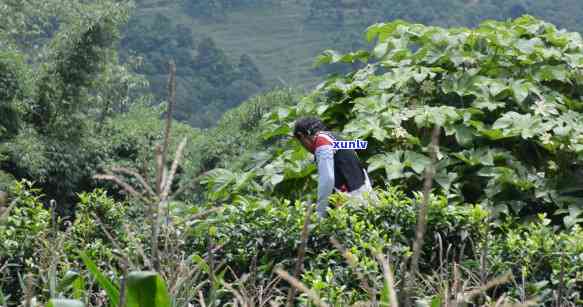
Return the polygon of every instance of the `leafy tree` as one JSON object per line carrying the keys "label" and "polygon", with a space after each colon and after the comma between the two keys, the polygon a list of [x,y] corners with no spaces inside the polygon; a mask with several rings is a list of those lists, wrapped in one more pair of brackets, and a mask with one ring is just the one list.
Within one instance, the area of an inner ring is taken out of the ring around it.
{"label": "leafy tree", "polygon": [[23,101],[26,95],[26,68],[24,64],[24,59],[16,51],[10,50],[0,51],[0,140],[4,140],[17,134],[20,124],[22,113]]}
{"label": "leafy tree", "polygon": [[159,13],[153,16],[149,15],[141,15],[133,17],[130,21],[121,43],[122,49],[121,55],[124,60],[130,59],[136,55],[144,58],[141,66],[134,66],[136,72],[145,74],[150,84],[150,89],[158,100],[164,100],[167,96],[167,65],[169,59],[174,59],[177,65],[177,106],[175,114],[176,119],[187,122],[194,126],[205,127],[213,126],[225,110],[237,105],[252,95],[258,92],[263,85],[262,75],[250,57],[242,56],[239,64],[234,63],[223,50],[217,47],[214,41],[209,37],[204,37],[195,42],[191,29],[183,25],[175,24],[167,17]]}
{"label": "leafy tree", "polygon": [[[1,82],[3,89],[0,107],[8,111],[1,114],[2,132],[0,147],[0,169],[18,178],[25,178],[36,181],[47,191],[47,196],[58,201],[61,214],[70,215],[75,192],[92,185],[91,176],[108,155],[107,143],[98,133],[98,122],[103,121],[113,110],[125,107],[138,97],[133,93],[144,84],[142,79],[130,75],[126,69],[118,64],[114,44],[119,37],[119,28],[127,19],[129,8],[127,4],[106,1],[92,4],[75,1],[54,1],[44,2],[32,1],[8,3],[8,10],[15,17],[8,17],[17,27],[8,32],[2,32],[2,43],[11,47],[2,52],[0,70]],[[35,13],[34,4],[43,13],[36,16],[22,10],[29,8]],[[57,22],[58,27],[48,26],[52,31],[42,32],[48,21]],[[35,33],[25,26],[18,27],[22,23],[34,27],[39,24]],[[39,50],[30,55],[30,46],[35,44]],[[15,31],[20,31],[24,36],[13,39]],[[5,125],[4,119],[9,116],[11,125]]]}
{"label": "leafy tree", "polygon": [[217,86],[231,83],[235,77],[235,67],[231,64],[223,50],[219,49],[210,37],[206,37],[201,40],[197,46],[197,54],[193,62],[194,69],[206,78],[212,85]]}
{"label": "leafy tree", "polygon": [[121,42],[121,56],[125,59],[129,58],[132,51],[137,53],[144,57],[144,65],[136,67],[137,72],[149,75],[167,74],[167,63],[170,58],[174,59],[178,67],[177,74],[182,75],[190,75],[194,72],[188,68],[192,65],[192,51],[195,47],[191,29],[179,24],[174,26],[169,18],[159,13],[155,15],[146,17],[136,16],[131,18]]}
{"label": "leafy tree", "polygon": [[240,57],[237,69],[238,69],[238,74],[240,75],[240,79],[249,81],[260,87],[264,85],[263,78],[258,68],[248,54],[244,54]]}

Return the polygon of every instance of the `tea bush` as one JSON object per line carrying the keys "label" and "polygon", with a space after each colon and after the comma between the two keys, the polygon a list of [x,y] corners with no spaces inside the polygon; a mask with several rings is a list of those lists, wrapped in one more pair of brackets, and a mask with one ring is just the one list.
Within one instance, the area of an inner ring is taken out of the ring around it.
{"label": "tea bush", "polygon": [[[423,275],[444,274],[443,270],[451,270],[452,263],[456,262],[463,268],[462,279],[469,280],[483,273],[488,281],[509,272],[513,272],[517,285],[504,285],[489,295],[496,298],[503,292],[519,301],[524,287],[527,297],[537,297],[543,302],[551,301],[550,293],[561,285],[570,302],[578,302],[582,283],[581,268],[583,264],[582,233],[578,225],[567,232],[557,232],[551,225],[549,219],[541,217],[527,224],[511,218],[496,222],[486,209],[479,205],[461,205],[450,202],[443,196],[433,196],[429,209],[428,227],[421,264]],[[372,284],[382,285],[382,273],[373,256],[373,250],[390,255],[399,280],[404,275],[400,264],[412,254],[410,248],[414,236],[416,221],[416,208],[420,201],[420,196],[409,197],[400,189],[393,187],[385,191],[377,191],[379,201],[364,205],[335,198],[337,207],[330,210],[327,218],[319,221],[314,214],[304,263],[305,271],[301,280],[333,304],[351,304],[367,298],[354,268],[348,265],[342,255],[329,241],[334,236],[357,260],[357,271],[371,279]],[[215,257],[225,261],[239,276],[250,273],[264,278],[269,275],[275,266],[282,265],[292,270],[304,217],[306,203],[275,199],[271,201],[239,197],[236,202],[205,221],[194,222],[186,246],[192,246],[192,252],[201,255],[205,254],[209,235],[215,246],[221,246]],[[417,296],[428,297],[434,295],[431,290],[419,286]],[[482,250],[486,250],[485,271],[479,266]],[[558,282],[563,268],[563,282]],[[451,272],[444,275],[453,279]]]}

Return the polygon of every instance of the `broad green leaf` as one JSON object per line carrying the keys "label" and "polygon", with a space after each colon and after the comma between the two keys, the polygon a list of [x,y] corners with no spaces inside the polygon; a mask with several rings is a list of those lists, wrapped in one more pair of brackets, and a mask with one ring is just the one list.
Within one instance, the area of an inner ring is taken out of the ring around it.
{"label": "broad green leaf", "polygon": [[498,140],[503,139],[508,137],[510,136],[505,135],[501,129],[481,129],[479,131],[481,135],[491,140]]}
{"label": "broad green leaf", "polygon": [[389,49],[389,43],[387,42],[383,42],[378,44],[377,44],[373,50],[373,54],[376,58],[380,58],[384,57],[387,53]]}
{"label": "broad green leaf", "polygon": [[78,300],[82,300],[84,298],[85,294],[85,279],[81,276],[77,278],[76,278],[72,285],[73,289],[73,297]]}
{"label": "broad green leaf", "polygon": [[540,38],[534,38],[532,39],[519,39],[516,43],[515,47],[523,53],[529,55],[533,53],[534,53],[538,46],[539,47],[544,46],[544,44]]}
{"label": "broad green leaf", "polygon": [[437,174],[435,174],[434,179],[438,184],[446,190],[446,191],[450,189],[454,181],[458,178],[458,174],[454,172],[449,172],[445,169],[444,168],[441,172],[437,172]]}
{"label": "broad green leaf", "polygon": [[82,302],[77,300],[65,299],[51,299],[47,305],[47,307],[83,307],[86,305]]}
{"label": "broad green leaf", "polygon": [[551,81],[556,80],[564,82],[568,82],[567,73],[567,68],[561,65],[553,66],[547,65],[540,68],[535,74],[535,78],[540,81]]}
{"label": "broad green leaf", "polygon": [[501,117],[493,124],[492,128],[502,130],[504,135],[509,136],[515,136],[519,135],[523,138],[527,139],[533,137],[538,131],[539,127],[540,119],[534,117],[530,114],[519,114],[512,111],[505,114]]}
{"label": "broad green leaf", "polygon": [[326,64],[336,63],[337,62],[341,59],[342,55],[336,51],[332,50],[324,50],[321,55],[319,55],[314,64],[315,67]]}
{"label": "broad green leaf", "polygon": [[380,302],[380,306],[387,307],[391,306],[390,303],[390,292],[389,285],[388,281],[385,280],[383,283],[383,287],[381,293]]}
{"label": "broad green leaf", "polygon": [[80,276],[78,272],[72,271],[70,270],[66,272],[64,277],[60,280],[58,285],[57,288],[57,292],[62,292],[69,287],[73,285],[76,280],[80,278]]}
{"label": "broad green leaf", "polygon": [[431,160],[430,158],[416,152],[410,151],[406,151],[405,153],[404,160],[405,158],[405,163],[413,169],[417,174],[422,174],[425,169],[425,168],[431,164]]}
{"label": "broad green leaf", "polygon": [[441,307],[442,305],[442,299],[440,295],[435,295],[431,301],[431,303],[430,307]]}
{"label": "broad green leaf", "polygon": [[283,181],[284,177],[283,175],[279,174],[274,174],[270,179],[270,184],[271,182],[272,186],[276,186],[278,184]]}
{"label": "broad green leaf", "polygon": [[210,273],[210,268],[207,263],[201,256],[197,254],[193,254],[191,257],[191,258],[203,271],[204,272],[208,274]]}
{"label": "broad green leaf", "polygon": [[387,139],[389,135],[387,131],[381,124],[381,120],[379,117],[367,115],[356,119],[347,124],[343,132],[356,138],[361,139],[365,139],[371,136],[381,142]]}
{"label": "broad green leaf", "polygon": [[564,217],[564,220],[565,226],[569,228],[579,223],[583,222],[583,208],[578,204],[573,204],[575,205],[570,205],[568,208],[568,215]]}
{"label": "broad green leaf", "polygon": [[288,125],[283,125],[274,130],[270,130],[263,134],[262,137],[266,140],[270,139],[274,137],[285,136],[289,136],[291,133],[292,132]]}
{"label": "broad green leaf", "polygon": [[355,105],[353,110],[356,112],[371,113],[375,115],[382,111],[386,108],[386,104],[381,104],[381,96],[371,96],[364,98],[358,98],[354,100]]}
{"label": "broad green leaf", "polygon": [[228,190],[228,188],[233,186],[236,181],[237,175],[229,170],[220,168],[216,168],[206,173],[200,183],[208,185],[210,191],[215,197],[220,198],[223,196],[224,192]]}
{"label": "broad green leaf", "polygon": [[498,97],[502,92],[508,89],[508,86],[503,82],[496,80],[491,80],[489,83],[489,91],[491,96],[494,97],[499,98],[501,97]]}
{"label": "broad green leaf", "polygon": [[79,256],[91,274],[95,279],[100,287],[106,292],[110,306],[117,306],[119,299],[119,290],[115,284],[101,272],[97,266],[84,252],[80,252]]}
{"label": "broad green leaf", "polygon": [[156,272],[141,271],[139,272],[131,272],[127,277],[127,307],[171,307],[171,301],[165,283],[162,279]]}
{"label": "broad green leaf", "polygon": [[470,146],[475,137],[474,136],[472,129],[462,125],[456,125],[454,126],[455,132],[455,137],[457,142],[462,146]]}
{"label": "broad green leaf", "polygon": [[389,23],[380,23],[370,26],[366,31],[366,38],[369,43],[373,41],[374,39],[378,37],[380,43],[388,37],[392,35],[397,29],[399,26],[406,25],[406,22],[399,20],[397,20]]}
{"label": "broad green leaf", "polygon": [[529,87],[524,83],[520,81],[517,81],[512,84],[512,89],[514,98],[517,103],[522,104],[529,94]]}
{"label": "broad green leaf", "polygon": [[392,153],[376,155],[372,157],[368,160],[369,165],[368,172],[374,171],[378,169],[384,168],[387,176],[387,179],[390,180],[396,179],[404,177],[403,168],[404,170],[404,164],[402,160],[403,152],[397,151]]}
{"label": "broad green leaf", "polygon": [[472,103],[472,107],[474,107],[480,109],[491,111],[495,111],[496,109],[503,108],[506,104],[502,101],[497,101],[481,97],[477,99]]}
{"label": "broad green leaf", "polygon": [[482,165],[487,166],[494,166],[494,158],[491,150],[487,148],[481,148],[477,150],[472,149],[463,151],[458,153],[454,153],[453,156],[464,162],[470,166]]}
{"label": "broad green leaf", "polygon": [[256,173],[253,171],[248,171],[237,176],[236,183],[233,187],[233,191],[240,191],[242,190],[249,185],[252,180],[256,177]]}

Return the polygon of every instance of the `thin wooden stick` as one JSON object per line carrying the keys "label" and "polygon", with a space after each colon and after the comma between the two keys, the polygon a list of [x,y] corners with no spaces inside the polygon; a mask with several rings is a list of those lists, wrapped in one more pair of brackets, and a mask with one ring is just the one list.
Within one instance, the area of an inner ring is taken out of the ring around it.
{"label": "thin wooden stick", "polygon": [[564,271],[565,266],[564,259],[565,259],[564,254],[565,254],[562,250],[560,254],[561,256],[561,267],[559,281],[559,287],[557,297],[557,306],[561,306],[562,302],[564,282],[565,270]]}
{"label": "thin wooden stick", "polygon": [[373,306],[377,305],[376,298],[376,293],[375,289],[371,288],[368,282],[367,277],[358,270],[358,264],[353,255],[333,237],[329,240],[335,248],[340,251],[342,255],[345,259],[348,264],[350,265],[360,281],[363,288],[369,295]]}
{"label": "thin wooden stick", "polygon": [[30,273],[26,275],[26,287],[24,293],[25,301],[24,306],[27,307],[32,307],[33,289],[33,275],[34,274]]}
{"label": "thin wooden stick", "polygon": [[[307,242],[309,234],[309,227],[313,206],[311,203],[308,206],[301,235],[301,240],[296,261],[296,264],[293,278],[297,280],[298,279],[303,268],[303,264]],[[294,299],[295,293],[295,288],[291,286],[288,291],[287,302],[287,307],[292,307]]]}
{"label": "thin wooden stick", "polygon": [[201,290],[198,291],[199,299],[199,303],[200,303],[202,307],[206,307],[206,305],[203,294]]}
{"label": "thin wooden stick", "polygon": [[[286,271],[276,268],[275,271],[280,277],[288,282],[293,287],[291,288],[297,289],[306,294],[312,301],[316,306],[323,307],[328,307],[329,305],[322,301],[320,297],[312,290],[310,289],[297,279],[290,275]],[[289,305],[289,300],[288,303]]]}
{"label": "thin wooden stick", "polygon": [[193,216],[189,218],[189,221],[194,221],[205,217],[212,213],[218,212],[224,210],[224,207],[216,207],[193,215]]}
{"label": "thin wooden stick", "polygon": [[157,145],[155,148],[155,153],[157,166],[156,183],[156,192],[158,196],[161,195],[162,191],[163,180],[165,171],[164,163],[163,158],[163,150],[161,145]]}
{"label": "thin wooden stick", "polygon": [[169,103],[166,116],[166,124],[164,137],[164,141],[162,149],[162,162],[164,166],[166,162],[167,152],[168,147],[172,121],[172,115],[175,102],[176,98],[176,67],[175,63],[172,59],[169,63],[169,76],[168,83],[169,99]]}
{"label": "thin wooden stick", "polygon": [[20,199],[21,198],[15,198],[10,204],[1,214],[0,217],[0,224],[6,219],[7,219],[10,214],[10,213],[16,204]]}
{"label": "thin wooden stick", "polygon": [[395,289],[394,285],[395,285],[394,277],[390,263],[387,256],[377,253],[373,253],[378,262],[382,265],[385,285],[388,288],[389,292],[390,307],[398,307],[397,295]]}
{"label": "thin wooden stick", "polygon": [[160,206],[162,191],[162,187],[164,179],[165,174],[165,170],[162,149],[159,144],[158,146],[156,146],[157,176],[156,182],[157,182],[156,190],[158,194],[158,201],[155,201],[151,204],[150,221],[152,229],[151,234],[151,262],[156,272],[160,272],[159,248],[158,243],[159,239],[160,223]]}
{"label": "thin wooden stick", "polygon": [[108,175],[101,174],[93,176],[94,179],[111,181],[117,184],[118,185],[129,194],[139,198],[144,201],[147,202],[147,200],[142,194],[138,192],[132,187],[121,179],[116,176],[112,175]]}
{"label": "thin wooden stick", "polygon": [[133,264],[128,256],[122,253],[123,250],[119,244],[119,243],[114,237],[108,230],[105,226],[105,225],[102,221],[97,214],[93,213],[91,215],[95,220],[112,244],[119,252],[120,257],[118,257],[126,268],[126,270],[128,266],[135,269],[135,265]]}
{"label": "thin wooden stick", "polygon": [[419,208],[418,213],[415,237],[415,241],[413,243],[413,252],[412,254],[408,272],[405,279],[403,296],[405,306],[407,307],[411,305],[410,296],[410,288],[417,276],[419,265],[419,259],[421,254],[427,223],[427,214],[430,201],[432,184],[435,173],[435,164],[437,160],[437,154],[439,143],[439,136],[442,129],[437,125],[435,125],[432,133],[432,137],[430,147],[430,154],[431,162],[425,170],[423,193],[423,200]]}
{"label": "thin wooden stick", "polygon": [[118,306],[121,307],[125,307],[126,305],[126,286],[128,271],[127,263],[123,263],[122,266],[122,277],[120,281],[120,285],[119,290],[120,288],[119,297],[119,302]]}
{"label": "thin wooden stick", "polygon": [[163,202],[167,199],[172,183],[175,174],[177,170],[179,164],[182,157],[182,154],[187,141],[187,137],[184,137],[177,150],[175,154],[175,158],[172,165],[171,170],[168,176],[164,185],[163,191],[160,197]]}
{"label": "thin wooden stick", "polygon": [[484,292],[493,287],[509,282],[512,278],[512,274],[513,273],[509,272],[488,282],[485,285],[478,288],[463,295],[463,300],[461,301],[466,301],[470,300],[477,295],[478,295]]}

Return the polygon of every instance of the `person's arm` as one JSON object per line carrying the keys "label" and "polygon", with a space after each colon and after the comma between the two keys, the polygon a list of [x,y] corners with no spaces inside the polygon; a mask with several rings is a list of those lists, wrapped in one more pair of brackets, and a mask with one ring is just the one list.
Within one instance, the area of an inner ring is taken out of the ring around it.
{"label": "person's arm", "polygon": [[335,178],[334,175],[334,168],[333,151],[331,145],[324,145],[316,148],[315,153],[318,169],[319,180],[318,185],[318,201],[317,211],[320,217],[324,217],[328,206],[328,197],[333,191]]}

